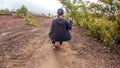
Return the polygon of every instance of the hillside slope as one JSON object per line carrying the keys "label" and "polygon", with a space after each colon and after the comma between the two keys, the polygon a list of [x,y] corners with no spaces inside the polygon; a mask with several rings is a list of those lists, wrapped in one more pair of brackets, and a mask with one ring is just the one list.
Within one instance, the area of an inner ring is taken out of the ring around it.
{"label": "hillside slope", "polygon": [[94,38],[91,37],[86,35],[86,30],[77,26],[73,26],[73,28],[71,31],[72,36],[72,40],[67,42],[64,42],[60,49],[53,49],[52,45],[48,37],[48,34],[50,26],[50,21],[53,20],[49,18],[39,17],[34,18],[38,21],[39,25],[40,26],[36,27],[29,25],[25,25],[23,20],[24,19],[13,16],[0,16],[0,68],[119,68],[120,66],[120,55],[113,53],[112,53],[108,50],[106,50],[103,44]]}

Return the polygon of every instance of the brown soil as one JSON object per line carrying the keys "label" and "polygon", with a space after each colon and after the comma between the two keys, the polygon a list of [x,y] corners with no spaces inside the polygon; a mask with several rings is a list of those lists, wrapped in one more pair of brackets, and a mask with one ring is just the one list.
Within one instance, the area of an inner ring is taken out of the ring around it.
{"label": "brown soil", "polygon": [[72,36],[72,40],[68,42],[64,42],[60,48],[58,49],[53,49],[52,45],[48,37],[49,27],[50,29],[50,23],[52,19],[43,17],[38,17],[34,18],[38,21],[39,25],[37,27],[30,25],[25,25],[23,19],[15,16],[0,16],[0,68],[120,68],[120,55],[115,53],[110,52],[109,50],[105,48],[103,44],[94,38],[91,37],[86,35],[86,30],[77,26],[73,26],[73,28],[71,31]]}

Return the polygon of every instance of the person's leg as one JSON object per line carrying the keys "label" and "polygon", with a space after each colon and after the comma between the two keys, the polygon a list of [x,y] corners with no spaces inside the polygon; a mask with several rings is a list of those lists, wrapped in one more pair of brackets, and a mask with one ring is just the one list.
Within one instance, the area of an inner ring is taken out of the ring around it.
{"label": "person's leg", "polygon": [[55,41],[52,40],[52,44],[56,45],[55,44]]}
{"label": "person's leg", "polygon": [[58,48],[55,44],[56,41],[53,41],[52,39],[53,48]]}
{"label": "person's leg", "polygon": [[60,41],[60,45],[62,45],[62,41]]}

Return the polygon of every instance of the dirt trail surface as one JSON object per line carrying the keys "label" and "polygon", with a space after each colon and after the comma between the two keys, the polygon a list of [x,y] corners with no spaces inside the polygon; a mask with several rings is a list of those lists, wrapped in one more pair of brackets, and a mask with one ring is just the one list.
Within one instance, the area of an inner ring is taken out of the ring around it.
{"label": "dirt trail surface", "polygon": [[68,42],[64,42],[60,47],[59,49],[53,49],[52,45],[48,37],[48,34],[50,26],[50,21],[53,19],[42,17],[38,17],[34,18],[38,21],[39,25],[37,27],[30,25],[25,25],[23,19],[15,16],[0,16],[0,68],[120,68],[120,55],[115,53],[112,53],[108,50],[104,48],[104,45],[103,45],[97,40],[93,38],[86,35],[86,30],[77,26],[73,26],[73,28],[71,31],[72,36],[72,40]]}

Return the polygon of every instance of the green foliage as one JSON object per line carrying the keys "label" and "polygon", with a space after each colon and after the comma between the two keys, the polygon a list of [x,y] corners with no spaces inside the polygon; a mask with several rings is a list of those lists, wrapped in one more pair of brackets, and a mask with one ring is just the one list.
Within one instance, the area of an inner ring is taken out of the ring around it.
{"label": "green foliage", "polygon": [[24,17],[25,24],[28,25],[30,24],[30,19],[29,15],[28,15]]}
{"label": "green foliage", "polygon": [[99,6],[99,5],[95,3],[91,3],[90,6],[91,8],[95,8],[95,7]]}
{"label": "green foliage", "polygon": [[32,20],[32,23],[31,24],[35,26],[39,25],[38,24],[36,20]]}
{"label": "green foliage", "polygon": [[120,21],[120,13],[116,15],[116,20],[119,21]]}
{"label": "green foliage", "polygon": [[118,9],[120,10],[120,1],[118,1],[117,4]]}
{"label": "green foliage", "polygon": [[43,13],[42,12],[40,16],[47,17],[47,15]]}
{"label": "green foliage", "polygon": [[37,21],[33,19],[31,21],[31,17],[33,16],[30,15],[28,15],[24,17],[24,20],[26,25],[30,25],[37,26],[38,25]]}
{"label": "green foliage", "polygon": [[16,12],[18,16],[21,12],[20,8],[19,10],[18,8]]}
{"label": "green foliage", "polygon": [[28,14],[28,10],[23,4],[22,7],[16,10],[17,15],[22,14],[25,16]]}
{"label": "green foliage", "polygon": [[10,13],[10,10],[7,8],[0,10],[0,14],[6,14]]}
{"label": "green foliage", "polygon": [[[120,1],[116,0],[100,0],[100,3],[97,3],[102,6],[101,12],[103,13],[105,17],[106,17],[110,20],[115,21],[116,19],[116,13],[119,12],[120,12]],[[102,3],[102,4],[101,5],[101,3]]]}
{"label": "green foliage", "polygon": [[[85,8],[85,5],[84,1],[82,5],[79,5],[82,3],[81,0],[72,0],[74,1],[68,0],[60,0],[61,4],[62,3],[66,10],[70,15],[70,16],[74,18],[77,24],[80,22],[78,21],[79,19],[78,20],[79,14],[78,10],[83,11],[86,9],[84,8],[80,8],[82,9],[79,8],[84,6]],[[77,15],[77,16],[76,17],[76,15]]]}
{"label": "green foliage", "polygon": [[94,21],[96,22],[89,22],[89,24],[87,24],[88,28],[88,35],[92,35],[92,36],[97,38],[103,42],[106,46],[109,46],[110,45],[117,34],[118,33],[117,30],[116,23],[113,23],[110,21],[102,19],[98,20]]}
{"label": "green foliage", "polygon": [[110,5],[112,4],[114,0],[101,0],[99,1],[103,2],[107,4],[111,4]]}
{"label": "green foliage", "polygon": [[[64,6],[67,12],[68,13],[64,16],[67,18],[69,18],[71,15],[73,18],[74,24],[80,25],[81,26],[87,29],[88,29],[88,35],[90,35],[102,41],[106,46],[110,46],[111,43],[117,35],[118,33],[118,27],[119,27],[117,23],[115,22],[117,21],[112,22],[112,21],[107,20],[107,18],[111,20],[116,20],[116,17],[115,12],[117,11],[119,14],[118,7],[116,5],[116,1],[114,0],[115,1],[111,0],[101,0],[102,4],[100,3],[101,4],[96,3],[92,3],[86,2],[82,0],[72,0],[74,1],[68,0],[63,0],[59,1],[63,4],[63,8]],[[120,18],[118,13],[117,18],[118,19]]]}

